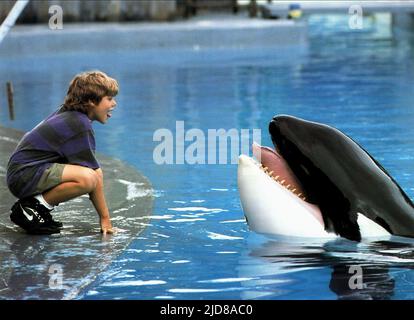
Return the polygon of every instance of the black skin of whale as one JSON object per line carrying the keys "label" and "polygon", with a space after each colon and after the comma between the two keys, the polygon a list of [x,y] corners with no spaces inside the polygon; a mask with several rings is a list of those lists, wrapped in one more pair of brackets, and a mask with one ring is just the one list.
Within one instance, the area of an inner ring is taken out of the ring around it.
{"label": "black skin of whale", "polygon": [[335,233],[350,240],[361,241],[361,235],[357,221],[357,213],[360,213],[379,224],[392,234],[397,236],[414,237],[414,205],[399,185],[373,157],[352,139],[337,129],[324,124],[308,121],[291,116],[281,115],[273,118],[269,125],[269,132],[276,149],[287,162],[304,187],[308,201],[319,206],[323,216],[326,231]]}

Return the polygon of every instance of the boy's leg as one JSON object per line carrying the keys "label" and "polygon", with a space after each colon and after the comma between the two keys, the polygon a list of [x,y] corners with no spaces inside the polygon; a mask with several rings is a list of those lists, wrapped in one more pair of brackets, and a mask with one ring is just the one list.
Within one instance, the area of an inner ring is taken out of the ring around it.
{"label": "boy's leg", "polygon": [[[53,220],[50,214],[51,209],[46,205],[53,206],[81,195],[92,192],[96,187],[99,181],[100,175],[95,170],[80,166],[74,165],[61,165],[64,167],[54,169],[48,172],[45,176],[45,181],[40,182],[40,189],[46,187],[48,183],[56,183],[57,179],[61,183],[50,189],[35,197],[29,197],[18,201],[12,206],[11,220],[29,233],[36,234],[47,234],[58,233],[63,224]],[[42,195],[43,199],[39,200],[39,195]]]}
{"label": "boy's leg", "polygon": [[62,183],[51,189],[43,193],[43,197],[47,203],[54,206],[59,204],[59,203],[67,201],[82,195],[84,194],[88,194],[94,190],[99,180],[99,176],[95,170],[81,166],[68,164],[64,167],[62,175]]}

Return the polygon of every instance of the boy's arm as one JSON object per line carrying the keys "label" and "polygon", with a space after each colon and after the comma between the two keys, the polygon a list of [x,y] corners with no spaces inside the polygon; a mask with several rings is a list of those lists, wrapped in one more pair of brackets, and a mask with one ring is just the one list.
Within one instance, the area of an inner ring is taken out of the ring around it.
{"label": "boy's arm", "polygon": [[105,197],[104,193],[103,174],[101,167],[95,170],[99,177],[97,185],[94,191],[89,194],[91,200],[96,210],[99,215],[100,220],[101,232],[104,234],[113,234],[114,232],[111,222],[110,217],[109,210],[107,206]]}

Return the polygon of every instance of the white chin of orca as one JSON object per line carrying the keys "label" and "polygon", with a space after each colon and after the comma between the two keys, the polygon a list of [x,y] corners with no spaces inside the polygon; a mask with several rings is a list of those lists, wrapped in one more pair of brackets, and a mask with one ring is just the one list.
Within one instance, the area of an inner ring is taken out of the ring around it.
{"label": "white chin of orca", "polygon": [[[324,226],[317,217],[320,213],[318,206],[306,202],[274,180],[260,168],[260,164],[253,159],[245,155],[240,155],[238,166],[238,182],[241,204],[248,224],[251,230],[260,233],[289,236],[323,238],[334,238],[338,237],[336,234],[325,231]],[[378,224],[361,214],[358,214],[358,223],[362,237],[376,237],[389,236],[390,234]]]}

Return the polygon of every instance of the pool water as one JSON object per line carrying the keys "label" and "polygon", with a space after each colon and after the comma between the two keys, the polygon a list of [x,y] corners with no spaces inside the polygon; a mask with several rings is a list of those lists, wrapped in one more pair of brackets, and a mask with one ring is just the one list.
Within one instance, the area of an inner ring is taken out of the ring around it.
{"label": "pool water", "polygon": [[[99,152],[119,158],[135,167],[150,179],[155,190],[155,204],[152,218],[148,226],[114,262],[89,286],[80,294],[79,299],[414,299],[414,240],[395,237],[391,239],[357,243],[341,239],[329,241],[264,236],[250,231],[245,221],[239,201],[236,164],[191,165],[187,164],[158,165],[153,162],[153,150],[160,143],[153,140],[153,133],[162,127],[175,132],[176,121],[184,121],[185,129],[197,128],[206,133],[208,129],[262,129],[262,144],[271,145],[267,130],[268,121],[276,114],[285,113],[335,126],[358,141],[388,170],[410,197],[414,200],[414,97],[412,88],[414,84],[414,42],[412,36],[405,34],[393,35],[389,28],[377,20],[367,18],[363,30],[349,30],[345,17],[315,16],[309,22],[309,45],[283,48],[250,48],[243,50],[207,49],[164,49],[117,53],[96,52],[90,55],[42,56],[22,62],[12,57],[0,62],[2,80],[13,80],[16,93],[16,120],[11,123],[4,107],[0,109],[1,124],[27,131],[55,109],[63,99],[68,81],[77,71],[95,68],[101,69],[119,80],[121,87],[117,108],[107,125],[94,124]],[[352,289],[350,283],[360,283],[351,276],[361,269],[364,286]]]}

